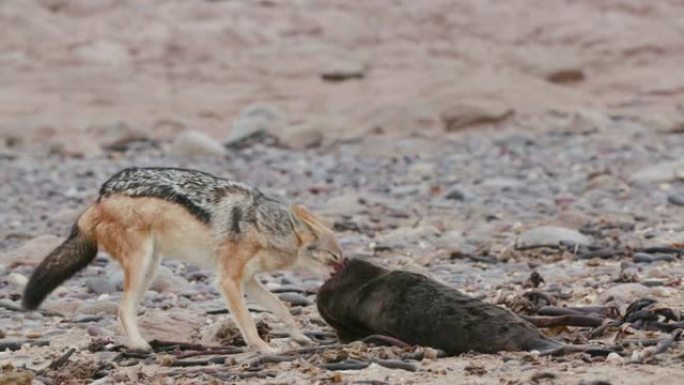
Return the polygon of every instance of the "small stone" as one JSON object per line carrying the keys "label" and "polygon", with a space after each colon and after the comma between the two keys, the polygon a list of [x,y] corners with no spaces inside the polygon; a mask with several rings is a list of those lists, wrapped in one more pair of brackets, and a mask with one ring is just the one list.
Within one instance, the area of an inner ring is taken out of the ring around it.
{"label": "small stone", "polygon": [[341,372],[336,372],[331,376],[330,381],[333,383],[341,383],[344,381],[344,377]]}
{"label": "small stone", "polygon": [[112,331],[95,324],[90,324],[86,329],[87,333],[91,336],[96,337],[106,337],[110,338],[115,336],[115,333]]}
{"label": "small stone", "polygon": [[43,333],[41,331],[37,330],[30,330],[26,332],[25,335],[27,339],[37,339],[42,337],[43,335]]}
{"label": "small stone", "polygon": [[455,189],[451,191],[445,196],[445,199],[452,200],[456,200],[461,201],[465,200],[465,194],[461,191],[457,189]]}
{"label": "small stone", "polygon": [[289,292],[285,292],[287,293],[282,293],[277,296],[282,300],[289,303],[293,306],[308,306],[313,303],[307,298],[297,293]]}
{"label": "small stone", "polygon": [[[439,232],[435,227],[429,226],[402,226],[378,236],[376,240],[378,244],[381,248],[401,248],[407,245],[408,240],[416,241],[431,240],[435,239]],[[458,234],[452,234],[454,239],[458,239]],[[452,245],[454,248],[456,245]]]}
{"label": "small stone", "polygon": [[38,0],[39,4],[52,12],[56,13],[65,14],[71,16],[81,17],[92,16],[112,8],[117,4],[117,0]]}
{"label": "small stone", "polygon": [[192,158],[197,157],[214,157],[226,155],[226,150],[223,145],[214,139],[203,133],[198,131],[189,130],[183,132],[177,136],[171,145],[168,151],[169,155],[180,157]]}
{"label": "small stone", "polygon": [[652,296],[655,290],[639,283],[626,283],[613,286],[601,293],[598,299],[601,304],[614,304],[620,306],[628,304],[640,298]]}
{"label": "small stone", "polygon": [[[443,235],[432,243],[437,247],[450,250],[449,255],[450,260],[463,259],[470,259],[477,254],[477,249],[471,245],[468,244],[462,234],[454,231],[451,231],[444,234],[454,233],[454,235],[447,235],[446,237]],[[484,262],[485,257],[481,258],[478,259]],[[492,259],[491,263],[496,263],[496,261]]]}
{"label": "small stone", "polygon": [[684,195],[677,195],[673,194],[668,196],[668,202],[674,205],[679,206],[684,206]]}
{"label": "small stone", "polygon": [[660,278],[648,278],[650,279],[646,279],[641,282],[644,286],[649,287],[658,287],[667,285],[670,281],[668,279]]}
{"label": "small stone", "polygon": [[617,192],[629,191],[629,186],[621,179],[613,175],[602,174],[596,176],[589,179],[587,183],[586,188],[588,190],[600,189]]}
{"label": "small stone", "polygon": [[278,135],[280,143],[292,149],[304,149],[319,146],[322,142],[324,137],[325,127],[322,123],[306,122],[284,127]]}
{"label": "small stone", "polygon": [[126,46],[115,42],[103,40],[88,42],[80,45],[75,48],[72,56],[82,63],[86,64],[108,66],[123,66],[131,64],[131,56]]}
{"label": "small stone", "polygon": [[104,275],[110,283],[119,291],[123,290],[124,280],[124,274],[122,269],[118,263],[110,263],[105,267],[105,271]]}
{"label": "small stone", "polygon": [[99,301],[101,302],[88,303],[81,306],[78,310],[78,312],[83,314],[92,315],[105,314],[114,315],[118,314],[118,306],[116,303],[109,301]]}
{"label": "small stone", "polygon": [[0,256],[0,261],[11,268],[21,265],[37,265],[53,250],[63,242],[63,239],[52,235],[41,235],[30,240],[19,247],[7,253]]}
{"label": "small stone", "polygon": [[23,291],[24,288],[28,282],[28,278],[25,276],[19,273],[13,272],[8,275],[7,280],[17,291]]}
{"label": "small stone", "polygon": [[630,177],[633,182],[642,183],[657,183],[668,182],[676,180],[678,174],[684,172],[684,158],[680,158],[672,161],[667,161],[655,164],[634,172]]}
{"label": "small stone", "polygon": [[100,142],[101,145],[104,149],[112,151],[125,151],[134,142],[146,141],[148,138],[144,131],[132,128],[123,122],[116,122],[112,123],[91,127],[90,131],[93,131],[102,138]]}
{"label": "small stone", "polygon": [[436,349],[429,347],[424,347],[423,350],[423,359],[430,360],[436,360],[438,357],[438,352]]}
{"label": "small stone", "polygon": [[645,247],[657,247],[665,245],[671,245],[680,244],[684,243],[684,231],[677,231],[671,230],[659,234],[651,238],[646,240],[643,245]]}
{"label": "small stone", "polygon": [[69,293],[69,290],[64,288],[65,287],[60,287],[54,291],[51,295],[52,297],[41,305],[41,309],[63,314],[71,314],[75,313],[77,309],[81,306],[83,301],[81,293],[77,296],[75,295],[66,297],[61,300],[57,294],[59,289],[63,289],[65,293]]}
{"label": "small stone", "polygon": [[654,261],[654,259],[652,255],[647,253],[640,252],[636,252],[633,256],[633,262],[638,263],[650,263]]}
{"label": "small stone", "polygon": [[49,147],[48,151],[50,155],[58,155],[80,159],[87,158],[93,158],[102,154],[102,149],[95,138],[84,135],[81,137],[69,136],[65,135],[48,142]]}
{"label": "small stone", "polygon": [[552,83],[565,84],[579,82],[585,79],[585,74],[581,69],[571,68],[563,68],[554,70],[547,74],[546,80]]}
{"label": "small stone", "polygon": [[190,284],[184,279],[176,275],[165,266],[159,266],[154,280],[150,286],[150,289],[159,293],[171,293],[178,294],[190,288]]}
{"label": "small stone", "polygon": [[347,193],[328,199],[324,202],[324,206],[318,209],[317,212],[322,215],[328,215],[333,217],[345,215],[351,216],[359,213],[365,210],[365,206],[361,203],[362,195],[353,193]]}
{"label": "small stone", "polygon": [[29,320],[43,320],[44,318],[43,314],[37,311],[32,311],[24,313],[24,319]]}
{"label": "small stone", "polygon": [[85,323],[96,322],[100,321],[104,317],[82,314],[77,314],[72,318],[71,322],[74,323]]}
{"label": "small stone", "polygon": [[465,102],[451,107],[442,112],[441,118],[445,131],[450,132],[458,131],[470,126],[485,124],[492,124],[497,123],[506,119],[513,115],[513,110],[507,106],[501,105],[486,101],[474,101]]}
{"label": "small stone", "polygon": [[603,112],[590,109],[581,109],[578,111],[568,115],[567,120],[561,125],[561,129],[565,132],[574,134],[583,135],[589,134],[605,130],[610,125],[611,119]]}
{"label": "small stone", "polygon": [[240,112],[239,116],[233,122],[228,140],[228,143],[234,143],[258,133],[272,133],[278,121],[282,119],[282,114],[278,108],[269,104],[257,103],[248,106]]}
{"label": "small stone", "polygon": [[614,352],[610,352],[606,358],[606,363],[617,366],[622,365],[624,362],[624,358],[618,354]]}
{"label": "small stone", "polygon": [[86,278],[85,284],[88,289],[97,295],[114,293],[116,290],[115,284],[106,277],[101,276]]}
{"label": "small stone", "polygon": [[554,226],[542,226],[527,231],[520,236],[517,242],[517,247],[546,246],[557,246],[562,242],[577,245],[587,246],[591,244],[591,240],[587,237],[576,230]]}
{"label": "small stone", "polygon": [[351,60],[337,60],[329,65],[321,74],[321,78],[326,81],[337,82],[352,79],[361,79],[365,76],[366,67],[363,63]]}
{"label": "small stone", "polygon": [[507,178],[501,178],[495,177],[497,178],[492,178],[482,181],[481,186],[492,189],[504,190],[514,190],[520,188],[525,187],[525,183],[519,180]]}

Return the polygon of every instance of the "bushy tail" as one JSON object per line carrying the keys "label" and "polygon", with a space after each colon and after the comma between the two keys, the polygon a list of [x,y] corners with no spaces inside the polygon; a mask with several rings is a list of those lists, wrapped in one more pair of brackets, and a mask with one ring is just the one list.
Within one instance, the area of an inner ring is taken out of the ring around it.
{"label": "bushy tail", "polygon": [[98,249],[96,241],[82,232],[75,223],[68,238],[48,255],[33,272],[25,289],[22,300],[22,307],[28,310],[35,310],[49,294],[63,282],[74,275],[89,264],[95,258]]}

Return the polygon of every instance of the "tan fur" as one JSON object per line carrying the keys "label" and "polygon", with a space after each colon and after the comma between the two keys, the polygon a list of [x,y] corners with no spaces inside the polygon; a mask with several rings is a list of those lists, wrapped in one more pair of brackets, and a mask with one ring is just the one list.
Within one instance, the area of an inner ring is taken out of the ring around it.
{"label": "tan fur", "polygon": [[[158,198],[129,197],[121,195],[113,195],[88,208],[79,219],[78,226],[81,231],[96,240],[98,247],[107,252],[119,263],[124,271],[124,293],[119,312],[123,328],[130,340],[131,348],[150,349],[148,345],[139,332],[136,319],[136,305],[153,278],[162,256],[187,260],[202,266],[216,268],[219,286],[227,302],[229,309],[249,346],[261,352],[272,352],[271,347],[259,337],[244,300],[246,292],[284,322],[292,337],[300,343],[311,342],[302,334],[287,307],[259,283],[255,276],[259,272],[291,268],[299,263],[298,253],[284,253],[274,256],[274,250],[268,249],[269,239],[255,230],[248,230],[237,240],[222,236],[208,225],[201,222],[181,206]],[[298,250],[315,241],[324,240],[337,254],[342,255],[331,231],[321,224],[312,214],[302,207],[296,206],[291,208],[294,215],[310,228],[295,227],[296,243],[291,249]]]}

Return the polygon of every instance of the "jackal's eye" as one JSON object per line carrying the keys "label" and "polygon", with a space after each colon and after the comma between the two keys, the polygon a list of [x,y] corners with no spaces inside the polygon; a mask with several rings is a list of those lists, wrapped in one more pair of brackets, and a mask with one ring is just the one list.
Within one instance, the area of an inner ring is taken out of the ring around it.
{"label": "jackal's eye", "polygon": [[328,251],[328,253],[333,259],[337,261],[338,260],[340,259],[340,256],[331,251]]}

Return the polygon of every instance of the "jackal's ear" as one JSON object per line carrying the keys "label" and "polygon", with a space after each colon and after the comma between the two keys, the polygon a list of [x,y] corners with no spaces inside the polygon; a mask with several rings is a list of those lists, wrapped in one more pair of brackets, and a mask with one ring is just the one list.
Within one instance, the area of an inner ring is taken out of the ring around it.
{"label": "jackal's ear", "polygon": [[307,209],[301,205],[292,205],[291,208],[292,212],[297,220],[302,222],[312,228],[315,229],[321,226],[319,220]]}
{"label": "jackal's ear", "polygon": [[291,209],[296,218],[301,221],[311,225],[315,224],[316,219],[312,213],[302,205],[291,205]]}
{"label": "jackal's ear", "polygon": [[302,205],[293,205],[290,209],[295,218],[295,221],[307,227],[312,230],[316,233],[327,231],[334,224],[324,218],[319,217],[313,214]]}

